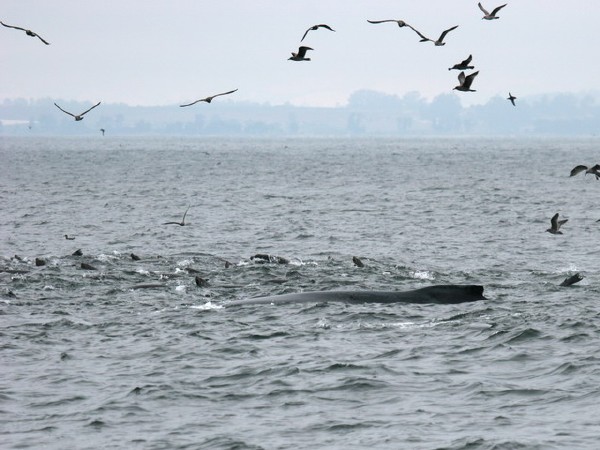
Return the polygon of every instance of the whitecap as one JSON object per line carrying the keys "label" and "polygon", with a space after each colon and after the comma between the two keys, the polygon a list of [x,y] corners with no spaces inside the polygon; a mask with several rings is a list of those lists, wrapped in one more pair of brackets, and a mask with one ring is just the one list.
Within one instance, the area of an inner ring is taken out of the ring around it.
{"label": "whitecap", "polygon": [[216,304],[211,301],[207,301],[206,303],[199,305],[191,305],[189,309],[207,310],[217,310],[222,309],[225,307],[222,305]]}
{"label": "whitecap", "polygon": [[410,271],[410,276],[416,279],[434,280],[436,278],[435,277],[432,272],[421,270],[416,270],[411,272]]}

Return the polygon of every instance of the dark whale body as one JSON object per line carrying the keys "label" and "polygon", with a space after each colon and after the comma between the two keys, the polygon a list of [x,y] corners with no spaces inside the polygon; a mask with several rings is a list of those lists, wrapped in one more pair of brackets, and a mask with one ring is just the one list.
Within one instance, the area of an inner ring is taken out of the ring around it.
{"label": "dark whale body", "polygon": [[428,304],[453,304],[477,301],[486,299],[483,295],[484,287],[477,285],[436,285],[408,291],[324,291],[295,293],[239,300],[230,302],[225,306],[232,306],[262,304],[271,304],[341,302],[357,304],[364,303],[405,303]]}

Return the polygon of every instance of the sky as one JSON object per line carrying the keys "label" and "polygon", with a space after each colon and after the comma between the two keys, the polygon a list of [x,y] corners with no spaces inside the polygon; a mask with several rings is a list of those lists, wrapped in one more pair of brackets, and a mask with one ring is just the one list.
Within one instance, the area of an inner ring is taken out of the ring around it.
{"label": "sky", "polygon": [[[542,94],[577,93],[600,95],[600,61],[598,57],[600,2],[596,0],[512,0],[500,11],[498,20],[486,21],[474,0],[113,0],[93,1],[71,0],[1,0],[0,21],[30,29],[51,43],[49,47],[17,30],[0,27],[0,100],[19,98],[49,98],[148,106],[186,103],[218,92],[239,89],[235,94],[215,100],[308,106],[344,106],[353,92],[364,89],[400,96],[416,91],[429,100],[440,94],[456,92],[465,106],[484,103],[496,95],[507,96],[509,91],[521,99]],[[458,72],[447,69],[470,55],[479,74],[471,87],[478,92],[464,93],[451,90],[457,83]],[[437,38],[443,30],[459,24],[457,29],[447,34],[443,48],[420,42],[413,30],[390,23],[371,25],[367,20],[402,19],[429,37]],[[313,48],[310,62],[288,61],[291,52],[297,50],[306,28],[319,23],[329,24],[336,32],[321,29],[310,32],[302,44]],[[483,4],[489,11],[503,1],[484,0]]]}

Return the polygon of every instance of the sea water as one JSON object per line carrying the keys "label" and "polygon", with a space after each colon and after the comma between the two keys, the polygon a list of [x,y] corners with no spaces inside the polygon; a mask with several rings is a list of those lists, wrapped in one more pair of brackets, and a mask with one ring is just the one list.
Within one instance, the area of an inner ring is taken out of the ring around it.
{"label": "sea water", "polygon": [[[279,449],[598,449],[600,400],[600,258],[598,254],[600,184],[592,175],[569,177],[571,167],[599,163],[598,139],[323,139],[99,138],[0,138],[0,441],[2,448]],[[225,307],[230,300],[313,290],[404,290],[449,283],[484,285],[486,301],[454,305],[394,305],[302,304]],[[568,219],[559,236],[545,232],[555,212]],[[585,279],[567,289],[558,284],[578,271]],[[254,254],[278,255],[289,264],[261,261]],[[179,222],[189,206],[184,227],[164,222]],[[352,256],[360,257],[365,267],[353,265]],[[81,263],[91,264],[96,270],[82,270]],[[197,286],[196,275],[209,283]]]}

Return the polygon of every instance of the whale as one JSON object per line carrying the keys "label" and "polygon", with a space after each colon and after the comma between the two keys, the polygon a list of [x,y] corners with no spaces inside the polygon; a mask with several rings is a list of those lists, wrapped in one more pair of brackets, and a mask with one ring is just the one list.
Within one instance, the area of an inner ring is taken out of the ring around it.
{"label": "whale", "polygon": [[272,296],[257,297],[231,301],[226,304],[227,307],[248,305],[267,304],[313,303],[336,302],[341,302],[353,304],[370,304],[374,303],[383,304],[403,303],[424,304],[456,304],[484,300],[488,300],[483,295],[484,289],[481,285],[435,285],[406,291],[350,291],[346,290],[320,291],[314,291],[284,294]]}

